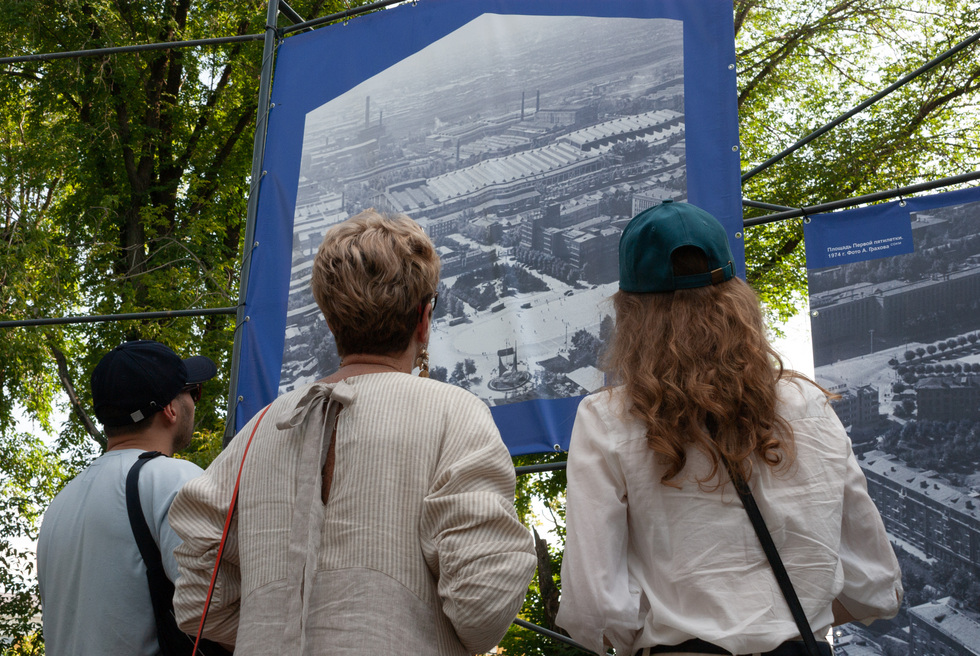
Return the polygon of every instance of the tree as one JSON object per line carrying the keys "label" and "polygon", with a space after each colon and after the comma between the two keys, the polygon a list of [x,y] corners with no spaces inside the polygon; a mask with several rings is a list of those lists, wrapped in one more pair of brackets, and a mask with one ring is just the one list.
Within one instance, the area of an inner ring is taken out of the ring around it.
{"label": "tree", "polygon": [[[901,5],[881,0],[794,0],[774,6],[755,0],[734,1],[738,78],[738,99],[743,169],[748,169],[785,148],[980,29],[980,18],[967,1],[914,0]],[[744,183],[743,196],[798,208],[977,169],[980,130],[975,111],[980,85],[980,63],[974,46],[933,69]],[[786,221],[746,229],[745,240],[748,278],[771,311],[784,318],[797,312],[795,298],[806,291],[801,221]],[[746,217],[762,213],[756,210],[746,210]]]}
{"label": "tree", "polygon": [[452,373],[449,377],[449,382],[453,384],[464,388],[465,389],[469,389],[471,385],[469,378],[466,372],[464,362],[457,362]]}
{"label": "tree", "polygon": [[[260,47],[259,43],[10,65],[0,68],[0,295],[0,317],[7,319],[225,305],[234,305],[248,180]],[[920,0],[899,4],[876,0],[792,0],[782,3],[734,1],[741,158],[747,170],[980,28],[980,17],[967,0]],[[742,190],[747,198],[798,207],[976,169],[980,126],[975,114],[980,68],[973,46],[787,158],[746,181]],[[85,380],[101,353],[128,336],[159,337],[184,354],[200,352],[227,362],[234,329],[229,318],[199,318],[156,323],[131,322],[67,328],[21,329],[0,331],[0,436],[12,435],[15,409],[24,411],[46,431],[59,430],[57,449],[66,475],[99,451]],[[180,0],[135,5],[125,0],[0,0],[0,41],[4,55],[263,32],[265,7],[257,0],[196,3]],[[795,312],[806,281],[800,220],[746,229],[747,276],[773,314],[785,318]],[[209,382],[199,413],[200,458],[209,458],[208,435],[220,435],[226,379]],[[571,281],[581,273],[518,248],[518,261]],[[363,1],[301,0],[291,3],[304,17],[323,15]],[[52,426],[52,403],[63,390],[72,413],[64,427]],[[921,257],[910,263],[909,276],[922,276],[930,262]],[[464,300],[456,298],[446,309],[461,317]],[[426,176],[444,172],[446,164],[434,161]],[[557,492],[534,490],[549,500]]]}
{"label": "tree", "polygon": [[[262,41],[246,43],[0,65],[0,316],[3,320],[235,305],[253,140]],[[92,419],[87,377],[102,354],[126,338],[159,338],[183,354],[200,353],[226,363],[234,332],[232,319],[222,316],[157,322],[131,321],[78,326],[0,330],[0,439],[14,440],[14,414],[22,412],[37,422],[42,432],[58,435],[53,446],[35,440],[7,453],[0,470],[0,485],[19,490],[21,472],[32,471],[38,486],[25,503],[6,505],[0,516],[0,533],[30,538],[36,529],[36,504],[44,504],[64,480],[101,451],[104,441]],[[0,51],[5,56],[102,48],[134,44],[265,33],[265,3],[261,1],[192,3],[188,0],[135,4],[126,0],[0,0]],[[217,451],[223,430],[227,367],[208,385],[197,410],[198,428],[192,457],[207,462]],[[25,594],[36,600],[31,576],[17,583],[12,577],[14,552],[4,536],[0,619],[20,624],[22,637],[35,613],[23,601]],[[308,0],[293,4],[301,14],[320,15],[363,2]],[[67,398],[68,419],[63,426],[53,426],[53,406],[60,397]]]}
{"label": "tree", "polygon": [[602,345],[598,337],[581,328],[574,333],[571,339],[571,348],[569,354],[569,359],[575,367],[590,366],[596,366],[600,349]]}
{"label": "tree", "polygon": [[0,570],[0,588],[3,592],[3,599],[0,603],[0,635],[19,637],[20,653],[40,653],[39,627],[34,621],[40,610],[34,571],[35,560],[30,541],[36,539],[42,513],[59,487],[62,477],[61,465],[58,461],[51,462],[49,450],[38,437],[22,433],[0,433],[0,550],[3,566]]}
{"label": "tree", "polygon": [[[548,582],[540,573],[550,567],[551,571],[550,582],[560,590],[560,570],[563,551],[565,510],[564,499],[567,482],[565,470],[559,469],[554,471],[522,475],[517,478],[516,498],[515,507],[524,524],[533,524],[532,505],[538,506],[545,522],[553,528],[559,544],[544,545],[549,553],[541,554],[541,539],[535,541],[539,565],[538,574],[532,581],[524,604],[518,614],[520,618],[537,625],[564,633],[552,623],[554,618],[543,598],[548,598]],[[582,652],[532,631],[512,626],[501,643],[506,653],[546,656],[565,654],[581,654]],[[566,460],[567,453],[551,453],[541,455],[521,456],[514,459],[516,465],[545,464],[555,464]],[[548,567],[541,567],[546,559]]]}
{"label": "tree", "polygon": [[606,347],[611,343],[615,330],[615,321],[611,315],[604,315],[604,316],[600,323],[599,332],[599,339],[603,346]]}

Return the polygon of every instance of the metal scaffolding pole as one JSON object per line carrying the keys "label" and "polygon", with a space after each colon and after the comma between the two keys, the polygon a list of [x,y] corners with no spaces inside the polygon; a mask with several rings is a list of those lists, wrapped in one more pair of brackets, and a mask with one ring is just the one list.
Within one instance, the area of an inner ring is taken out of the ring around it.
{"label": "metal scaffolding pole", "polygon": [[406,0],[381,0],[370,4],[348,9],[336,13],[299,23],[293,25],[282,30],[283,35],[312,28],[329,23],[348,19],[355,16],[377,10],[391,5],[398,4]]}
{"label": "metal scaffolding pole", "polygon": [[591,654],[594,656],[600,656],[568,637],[540,626],[534,624],[518,618],[513,621],[513,624],[518,626],[541,634],[552,639],[576,648],[587,654]]}
{"label": "metal scaffolding pole", "polygon": [[551,471],[562,470],[566,469],[567,462],[563,461],[558,462],[518,466],[515,469],[515,475],[521,475]]}
{"label": "metal scaffolding pole", "polygon": [[305,22],[303,18],[284,0],[279,0],[279,8],[280,14],[295,24],[299,24]]}
{"label": "metal scaffolding pole", "polygon": [[237,308],[233,307],[175,310],[102,315],[94,315],[71,317],[41,318],[35,319],[0,321],[0,329],[6,328],[53,325],[58,325],[107,322],[113,321],[167,319],[179,317],[198,316],[229,315],[236,313]]}
{"label": "metal scaffolding pole", "polygon": [[[259,41],[265,38],[264,32],[259,34],[239,35],[227,37],[217,37],[202,39],[132,45],[52,53],[40,53],[29,55],[5,57],[0,58],[0,65],[8,64],[76,58],[147,51],[188,48],[246,42]],[[282,16],[295,24],[301,24],[306,21],[290,6],[286,2],[279,0],[279,10]]]}
{"label": "metal scaffolding pole", "polygon": [[942,62],[971,45],[980,39],[980,31],[925,64],[914,71],[904,76],[888,87],[832,121],[805,137],[786,149],[745,173],[741,177],[742,183],[832,129],[920,75],[930,70]]}
{"label": "metal scaffolding pole", "polygon": [[268,4],[259,91],[257,101],[258,107],[253,152],[242,262],[240,274],[239,295],[231,363],[224,443],[228,443],[235,432],[235,416],[239,400],[237,392],[240,369],[240,353],[242,345],[242,330],[236,329],[248,321],[244,305],[247,294],[252,252],[260,246],[255,240],[258,194],[263,173],[261,169],[264,156],[269,114],[271,107],[271,90],[275,49],[279,39],[277,20],[279,12],[279,0],[269,0]]}
{"label": "metal scaffolding pole", "polygon": [[746,207],[750,207],[758,209],[764,209],[772,211],[786,211],[796,209],[791,207],[751,200],[743,198],[741,202],[742,206]]}
{"label": "metal scaffolding pole", "polygon": [[980,179],[980,171],[973,172],[904,187],[826,203],[783,211],[755,218],[747,219],[742,223],[745,228],[774,222],[787,219],[807,216],[889,199],[912,195],[912,194]]}
{"label": "metal scaffolding pole", "polygon": [[106,55],[131,53],[147,51],[175,49],[217,45],[245,42],[257,41],[263,38],[263,34],[250,34],[227,37],[220,37],[192,40],[143,44],[51,53],[40,53],[29,55],[6,57],[0,58],[0,65],[18,63],[45,61]]}

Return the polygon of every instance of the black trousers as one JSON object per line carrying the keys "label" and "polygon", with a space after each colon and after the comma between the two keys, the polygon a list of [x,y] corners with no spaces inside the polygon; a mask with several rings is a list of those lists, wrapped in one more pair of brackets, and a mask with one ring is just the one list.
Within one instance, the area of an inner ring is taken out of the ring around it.
{"label": "black trousers", "polygon": [[[709,642],[698,639],[692,639],[676,645],[659,645],[637,651],[635,656],[645,656],[644,652],[649,655],[674,652],[687,653],[717,654],[731,656],[730,652]],[[761,656],[809,656],[804,642],[800,640],[791,640],[783,643],[772,650],[761,653]],[[832,656],[831,646],[824,640],[816,640],[821,656]]]}

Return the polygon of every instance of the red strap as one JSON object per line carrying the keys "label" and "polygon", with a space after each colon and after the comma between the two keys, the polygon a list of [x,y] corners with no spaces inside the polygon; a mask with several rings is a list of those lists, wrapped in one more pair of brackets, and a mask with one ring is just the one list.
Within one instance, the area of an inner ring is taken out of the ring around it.
{"label": "red strap", "polygon": [[211,579],[194,646],[193,654],[197,654],[211,600],[213,593],[224,548],[228,535],[231,523],[237,503],[237,499],[241,477],[246,457],[252,441],[262,419],[271,406],[271,404],[263,409],[251,432],[243,454],[242,459],[225,522],[221,539],[219,543],[215,564]]}

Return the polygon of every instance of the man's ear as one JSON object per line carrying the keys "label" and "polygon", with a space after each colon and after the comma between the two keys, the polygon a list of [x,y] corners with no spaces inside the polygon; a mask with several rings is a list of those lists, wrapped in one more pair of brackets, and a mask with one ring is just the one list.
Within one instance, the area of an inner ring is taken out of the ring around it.
{"label": "man's ear", "polygon": [[164,406],[162,410],[159,413],[166,422],[168,424],[176,423],[179,410],[177,404],[178,394],[171,402]]}

